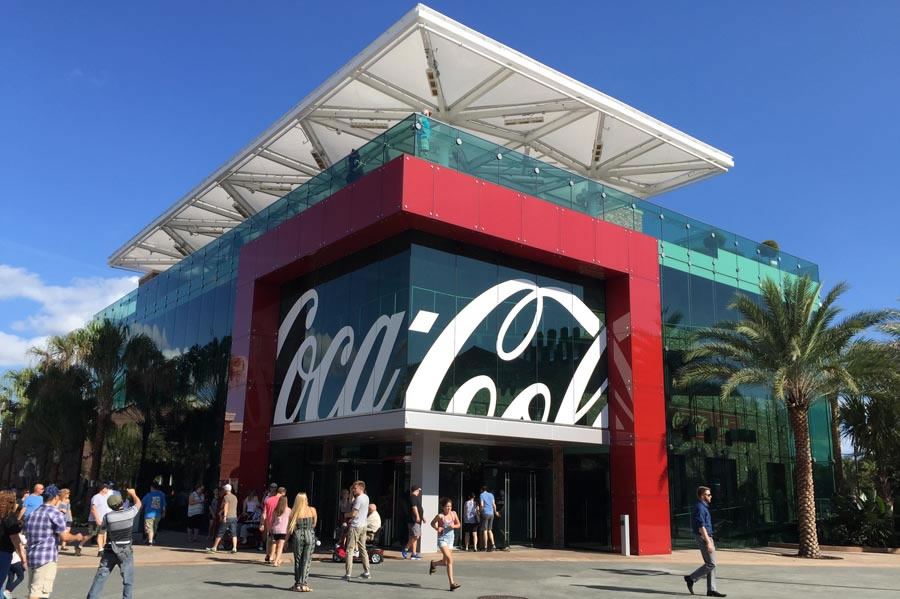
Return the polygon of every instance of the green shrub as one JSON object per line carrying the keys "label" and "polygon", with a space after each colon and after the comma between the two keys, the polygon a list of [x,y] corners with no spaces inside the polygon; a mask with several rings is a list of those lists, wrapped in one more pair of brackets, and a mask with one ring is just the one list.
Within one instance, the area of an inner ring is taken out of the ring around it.
{"label": "green shrub", "polygon": [[861,497],[835,496],[832,502],[832,516],[820,522],[820,539],[824,544],[878,547],[897,546],[897,536],[895,531],[893,515],[883,500],[871,492]]}

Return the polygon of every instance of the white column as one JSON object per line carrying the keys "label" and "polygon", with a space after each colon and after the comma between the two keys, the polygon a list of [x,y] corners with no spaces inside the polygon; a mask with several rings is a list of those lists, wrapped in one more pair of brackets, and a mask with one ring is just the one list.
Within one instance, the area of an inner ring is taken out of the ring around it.
{"label": "white column", "polygon": [[422,536],[420,540],[420,552],[425,553],[437,552],[437,532],[429,526],[430,521],[438,513],[438,500],[440,444],[440,433],[435,431],[422,431],[415,433],[412,444],[411,485],[422,487],[422,502],[425,521],[422,526]]}

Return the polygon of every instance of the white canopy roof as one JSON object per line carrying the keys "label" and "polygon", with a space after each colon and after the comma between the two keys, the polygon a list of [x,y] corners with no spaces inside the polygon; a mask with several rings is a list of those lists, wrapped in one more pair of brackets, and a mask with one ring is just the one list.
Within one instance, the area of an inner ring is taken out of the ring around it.
{"label": "white canopy roof", "polygon": [[262,209],[408,115],[429,107],[436,119],[644,199],[723,172],[734,166],[732,157],[602,93],[564,75],[420,4],[257,138],[116,251],[108,264],[138,271],[162,271]]}

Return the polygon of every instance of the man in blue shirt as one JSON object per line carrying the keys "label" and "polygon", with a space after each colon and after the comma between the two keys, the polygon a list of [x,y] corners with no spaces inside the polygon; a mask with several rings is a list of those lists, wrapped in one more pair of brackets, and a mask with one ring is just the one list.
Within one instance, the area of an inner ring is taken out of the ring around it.
{"label": "man in blue shirt", "polygon": [[[481,511],[481,518],[479,523],[482,539],[482,546],[489,552],[493,551],[496,546],[492,529],[493,520],[495,515],[499,516],[496,505],[495,499],[493,494],[489,492],[487,486],[482,486],[481,493],[479,499],[479,503]],[[490,539],[490,544],[487,543]]]}
{"label": "man in blue shirt", "polygon": [[141,503],[144,505],[144,529],[147,540],[147,544],[152,546],[161,519],[165,517],[166,503],[165,495],[159,491],[156,483],[151,483],[150,490],[143,498]]}
{"label": "man in blue shirt", "polygon": [[33,492],[24,499],[21,508],[19,518],[22,520],[26,520],[34,510],[43,505],[44,501],[42,496],[44,492],[44,485],[40,483],[34,484]]}
{"label": "man in blue shirt", "polygon": [[691,527],[695,542],[700,550],[704,564],[691,574],[684,577],[689,592],[694,595],[693,587],[694,583],[705,575],[707,579],[707,596],[716,597],[725,597],[726,595],[717,591],[715,572],[716,565],[715,558],[715,548],[712,535],[713,531],[709,506],[712,497],[710,487],[700,486],[697,491],[698,501],[692,510],[691,517]]}

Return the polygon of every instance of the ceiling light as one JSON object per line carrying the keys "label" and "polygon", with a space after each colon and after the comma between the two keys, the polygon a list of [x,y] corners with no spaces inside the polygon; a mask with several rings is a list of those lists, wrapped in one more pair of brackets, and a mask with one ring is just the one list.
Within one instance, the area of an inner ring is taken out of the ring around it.
{"label": "ceiling light", "polygon": [[323,158],[318,151],[314,150],[311,153],[311,154],[316,164],[320,170],[324,170],[327,168],[325,162]]}
{"label": "ceiling light", "polygon": [[541,123],[545,120],[543,115],[524,115],[522,116],[518,116],[506,117],[504,120],[504,124],[508,126],[513,125],[523,125]]}
{"label": "ceiling light", "polygon": [[435,71],[431,69],[425,69],[426,76],[430,90],[432,96],[436,97],[438,96],[438,92],[437,77]]}

